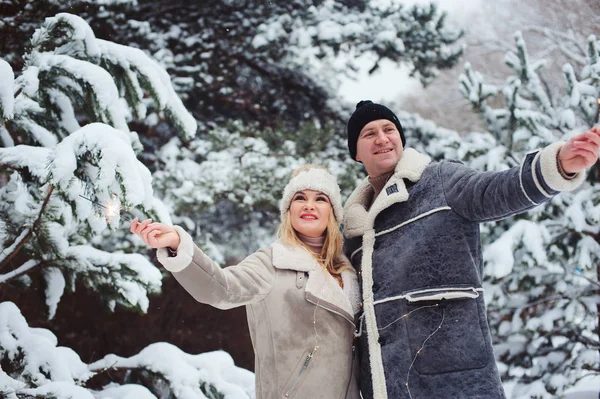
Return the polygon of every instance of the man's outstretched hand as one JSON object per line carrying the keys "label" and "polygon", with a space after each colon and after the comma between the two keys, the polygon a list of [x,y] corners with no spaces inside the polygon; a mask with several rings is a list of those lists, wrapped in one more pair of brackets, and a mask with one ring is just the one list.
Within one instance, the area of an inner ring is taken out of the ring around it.
{"label": "man's outstretched hand", "polygon": [[589,130],[573,137],[561,147],[558,158],[561,163],[562,168],[565,172],[570,174],[580,172],[596,163],[598,159],[598,152],[600,148],[600,127],[594,127]]}

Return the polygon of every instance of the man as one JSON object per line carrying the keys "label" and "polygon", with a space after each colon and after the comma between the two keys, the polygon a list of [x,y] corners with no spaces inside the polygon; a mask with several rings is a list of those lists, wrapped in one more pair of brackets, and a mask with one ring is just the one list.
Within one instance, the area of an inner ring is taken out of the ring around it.
{"label": "man", "polygon": [[597,162],[600,143],[600,128],[594,128],[573,138],[566,143],[555,143],[540,151],[528,154],[520,166],[505,171],[480,173],[456,162],[431,162],[429,157],[405,146],[405,139],[401,124],[395,114],[385,106],[361,100],[348,123],[348,148],[353,159],[362,162],[369,176],[352,194],[346,203],[344,220],[345,252],[361,276],[364,315],[361,325],[361,388],[364,399],[439,398],[505,398],[495,363],[482,289],[483,269],[479,228],[479,222],[496,220],[525,211],[548,200],[559,192],[575,189],[584,179],[583,170]]}

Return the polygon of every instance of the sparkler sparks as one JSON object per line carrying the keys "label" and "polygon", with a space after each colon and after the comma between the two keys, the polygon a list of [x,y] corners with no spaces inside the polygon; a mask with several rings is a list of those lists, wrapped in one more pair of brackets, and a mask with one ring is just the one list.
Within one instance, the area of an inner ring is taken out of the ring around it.
{"label": "sparkler sparks", "polygon": [[115,217],[115,216],[119,215],[122,209],[122,207],[119,200],[117,196],[113,195],[109,201],[107,203],[105,207],[106,211],[107,218]]}
{"label": "sparkler sparks", "polygon": [[[89,201],[93,204],[103,209],[103,216],[107,223],[110,224],[112,219],[118,216],[121,216],[121,212],[128,210],[129,209],[124,209],[117,195],[113,194],[106,204],[102,204],[84,196],[80,194],[79,196]],[[131,220],[130,218],[126,217],[120,217],[126,222]]]}

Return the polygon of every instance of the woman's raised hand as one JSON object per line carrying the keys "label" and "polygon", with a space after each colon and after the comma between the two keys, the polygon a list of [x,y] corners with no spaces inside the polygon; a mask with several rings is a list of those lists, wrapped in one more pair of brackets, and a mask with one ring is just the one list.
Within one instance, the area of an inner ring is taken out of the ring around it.
{"label": "woman's raised hand", "polygon": [[131,221],[130,228],[131,233],[138,235],[147,245],[153,248],[160,248],[169,247],[174,250],[177,250],[180,242],[180,237],[173,227],[158,222],[154,223],[149,219],[139,222],[137,217]]}

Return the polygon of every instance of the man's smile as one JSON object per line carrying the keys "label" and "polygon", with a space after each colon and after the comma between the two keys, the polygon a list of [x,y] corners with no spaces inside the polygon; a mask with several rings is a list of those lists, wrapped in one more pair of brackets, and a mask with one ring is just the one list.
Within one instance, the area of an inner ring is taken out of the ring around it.
{"label": "man's smile", "polygon": [[388,149],[383,149],[376,152],[373,154],[382,154],[387,153],[393,151],[393,149],[387,148]]}

